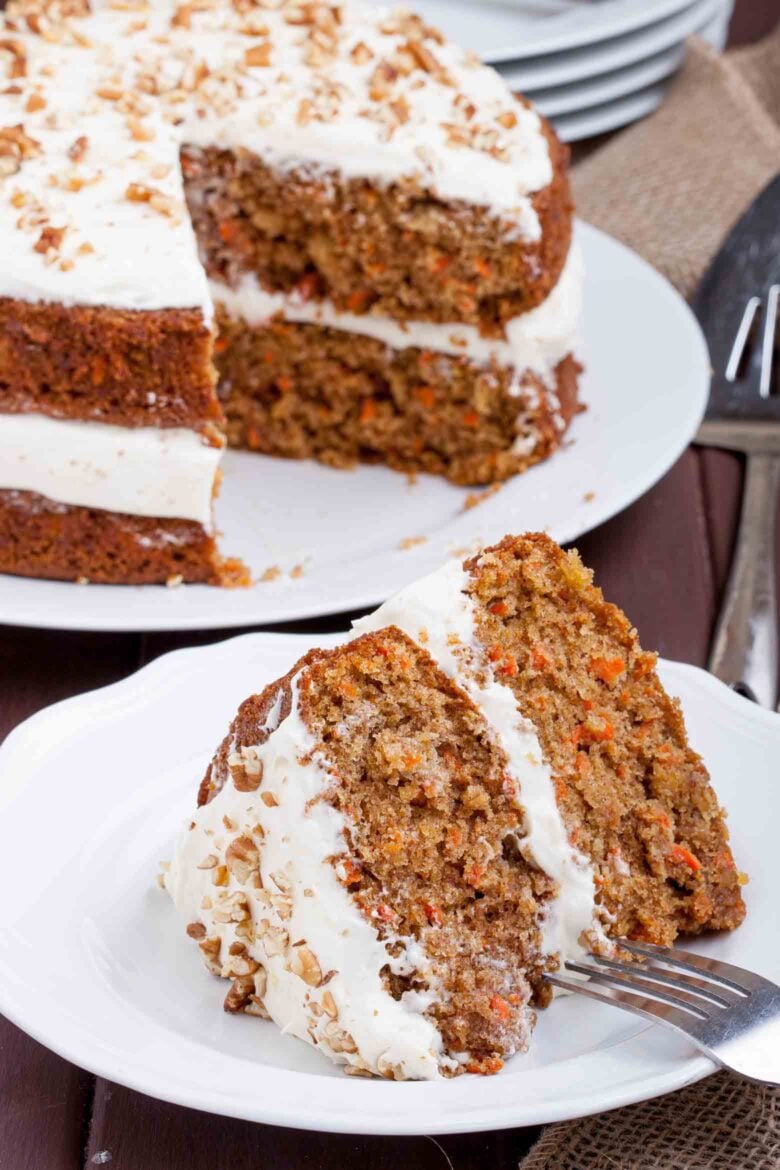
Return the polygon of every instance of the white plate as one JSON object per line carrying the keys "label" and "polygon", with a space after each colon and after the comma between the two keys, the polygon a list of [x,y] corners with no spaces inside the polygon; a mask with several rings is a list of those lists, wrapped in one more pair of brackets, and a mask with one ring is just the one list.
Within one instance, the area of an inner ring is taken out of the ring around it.
{"label": "white plate", "polygon": [[565,85],[644,61],[652,55],[682,44],[687,36],[700,31],[722,14],[724,0],[695,0],[672,17],[655,23],[637,33],[604,41],[589,47],[520,61],[511,60],[500,66],[499,71],[508,84],[516,91],[532,96],[540,89]]}
{"label": "white plate", "polygon": [[[280,621],[371,606],[417,576],[433,569],[453,552],[501,538],[507,530],[546,529],[559,541],[571,540],[615,514],[647,490],[668,469],[696,432],[708,396],[709,366],[706,346],[691,311],[666,281],[629,250],[591,227],[578,227],[587,265],[583,397],[589,408],[574,420],[566,446],[549,460],[509,483],[479,506],[463,511],[469,492],[425,475],[412,484],[387,468],[365,467],[345,473],[307,462],[292,462],[237,452],[228,453],[217,517],[226,551],[246,558],[258,574],[271,565],[282,566],[283,576],[248,589],[227,591],[201,586],[165,587],[83,586],[0,575],[0,622],[40,627],[116,631],[229,627]],[[425,542],[401,548],[408,538],[425,538]],[[303,576],[291,578],[289,572],[303,563]]]}
{"label": "white plate", "polygon": [[[261,1122],[321,1130],[390,1134],[444,1133],[533,1125],[606,1110],[673,1090],[713,1072],[713,1065],[679,1037],[601,1005],[571,998],[558,1000],[541,1016],[531,1053],[512,1059],[498,1077],[401,1084],[348,1079],[314,1050],[259,1020],[228,1016],[221,1010],[225,987],[206,973],[167,896],[155,887],[154,876],[195,804],[197,784],[239,701],[288,669],[310,642],[303,636],[257,634],[166,656],[120,684],[56,704],[13,731],[0,752],[0,817],[5,829],[0,859],[0,888],[6,891],[0,929],[0,1011],[42,1043],[91,1072],[174,1103]],[[780,718],[741,699],[703,671],[665,662],[663,680],[683,701],[693,744],[706,758],[720,797],[727,805],[736,858],[750,873],[747,922],[734,934],[695,943],[695,949],[753,968],[769,978],[780,979],[776,914],[780,864],[775,834],[780,810],[776,762],[780,753]]]}
{"label": "white plate", "polygon": [[[557,121],[562,115],[577,112],[585,113],[590,109],[634,94],[669,77],[677,71],[685,56],[685,43],[679,44],[631,65],[578,82],[538,90],[528,95],[542,114]],[[728,32],[730,4],[697,31],[701,37],[720,50],[724,47]]]}
{"label": "white plate", "polygon": [[631,124],[653,113],[660,106],[667,88],[663,83],[644,89],[620,99],[560,117],[555,120],[556,129],[563,142],[578,141]]}
{"label": "white plate", "polygon": [[578,82],[539,90],[530,95],[539,112],[554,120],[563,115],[584,110],[624,97],[667,78],[677,71],[685,56],[685,44],[678,44],[635,64]]}
{"label": "white plate", "polygon": [[522,0],[415,0],[414,8],[439,27],[454,41],[467,46],[491,63],[568,51],[576,47],[591,45],[606,39],[633,33],[677,13],[689,4],[691,0],[606,0],[598,4],[571,3],[565,12],[551,14],[538,11],[546,6]]}

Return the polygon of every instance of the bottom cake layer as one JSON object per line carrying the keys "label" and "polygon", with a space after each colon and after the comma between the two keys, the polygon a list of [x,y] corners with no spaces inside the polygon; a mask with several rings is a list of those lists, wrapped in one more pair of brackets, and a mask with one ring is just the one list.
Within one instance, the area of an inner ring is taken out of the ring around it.
{"label": "bottom cake layer", "polygon": [[465,357],[415,348],[395,349],[378,339],[320,325],[274,319],[254,325],[220,310],[216,357],[230,445],[288,458],[312,458],[335,467],[350,467],[359,462],[383,462],[400,471],[441,474],[456,484],[467,485],[502,481],[550,455],[560,444],[571,418],[580,408],[577,401],[578,363],[570,353],[557,363],[548,385],[539,375],[496,364],[481,365]]}
{"label": "bottom cake layer", "polygon": [[231,586],[248,584],[248,572],[239,560],[219,557],[216,540],[199,522],[144,517],[62,504],[32,492],[0,489],[0,572],[32,577],[110,584],[176,584],[183,582]]}

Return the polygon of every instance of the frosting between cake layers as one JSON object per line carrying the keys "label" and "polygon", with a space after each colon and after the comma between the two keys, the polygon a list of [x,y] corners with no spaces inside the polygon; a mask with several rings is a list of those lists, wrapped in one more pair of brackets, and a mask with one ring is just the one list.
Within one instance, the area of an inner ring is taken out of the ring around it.
{"label": "frosting between cake layers", "polygon": [[124,427],[109,424],[57,419],[29,413],[25,414],[0,414],[0,488],[34,492],[61,503],[135,515],[196,521],[210,529],[214,481],[222,450],[186,428]]}
{"label": "frosting between cake layers", "polygon": [[[402,1079],[436,1079],[446,1061],[438,1029],[423,1013],[435,997],[433,993],[408,993],[396,1001],[384,987],[380,971],[388,965],[399,974],[425,970],[425,957],[415,940],[403,939],[404,951],[397,960],[388,955],[387,944],[399,940],[391,935],[383,941],[340,882],[330,859],[347,851],[345,817],[327,801],[318,799],[328,784],[327,764],[314,755],[315,743],[298,710],[295,679],[291,712],[278,726],[279,703],[272,709],[267,726],[273,733],[265,743],[243,753],[262,765],[262,787],[255,792],[238,792],[230,776],[212,800],[197,811],[188,830],[183,833],[164,882],[184,920],[205,925],[208,939],[219,938],[222,974],[231,975],[230,945],[243,943],[253,959],[265,968],[262,1004],[280,1029],[316,1046],[335,1061],[379,1074],[395,1072]],[[254,872],[259,864],[261,883],[236,878],[227,850],[237,836],[256,841],[258,858],[251,857]],[[241,892],[248,900],[256,941],[248,941],[238,928],[240,916],[226,909]],[[215,886],[214,875],[227,861],[228,886]]]}
{"label": "frosting between cake layers", "polygon": [[583,265],[579,245],[573,244],[557,283],[546,299],[535,308],[506,322],[505,340],[483,337],[476,326],[415,321],[402,322],[370,313],[355,314],[338,310],[330,301],[306,300],[297,293],[270,292],[264,289],[253,274],[246,273],[235,288],[216,280],[209,283],[212,300],[231,316],[254,326],[262,325],[277,315],[296,323],[315,324],[373,338],[394,349],[417,348],[443,354],[465,357],[479,365],[495,365],[538,374],[546,382],[552,382],[555,366],[578,346],[583,282]]}
{"label": "frosting between cake layers", "polygon": [[558,894],[549,904],[540,922],[543,952],[564,959],[581,955],[585,949],[580,938],[589,932],[603,939],[595,899],[594,873],[588,859],[571,845],[557,805],[550,766],[546,763],[533,724],[519,713],[512,690],[496,680],[477,643],[474,606],[467,593],[468,573],[456,559],[401,591],[372,614],[353,623],[355,635],[394,625],[418,643],[467,694],[481,711],[508,759],[509,771],[519,788],[518,803],[523,812],[518,823],[518,843],[525,857],[558,883]]}
{"label": "frosting between cake layers", "polygon": [[[408,179],[440,198],[482,206],[503,222],[507,238],[539,239],[541,228],[530,196],[551,183],[552,165],[538,114],[516,102],[500,76],[452,45],[428,37],[410,54],[406,32],[382,10],[353,0],[341,2],[330,34],[297,18],[290,3],[248,10],[226,2],[189,6],[166,0],[123,10],[105,0],[93,0],[90,14],[63,20],[46,36],[30,33],[23,16],[10,15],[0,37],[0,128],[23,131],[0,161],[0,237],[3,241],[0,297],[135,309],[198,307],[208,316],[208,294],[184,200],[178,152],[181,144],[243,148],[280,170],[306,170],[387,184]],[[410,68],[390,66],[377,81],[377,69],[400,55]]]}

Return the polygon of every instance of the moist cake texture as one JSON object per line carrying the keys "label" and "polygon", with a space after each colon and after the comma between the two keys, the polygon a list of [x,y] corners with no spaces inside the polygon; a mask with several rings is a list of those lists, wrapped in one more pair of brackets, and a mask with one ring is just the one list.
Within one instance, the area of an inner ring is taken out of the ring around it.
{"label": "moist cake texture", "polygon": [[197,810],[163,879],[212,973],[230,980],[224,1008],[266,1018],[318,1048],[353,1074],[405,1079],[498,1072],[507,1058],[527,1048],[536,1011],[551,999],[544,973],[589,950],[610,954],[621,936],[668,945],[680,934],[736,927],[743,918],[744,903],[723,817],[702,762],[688,742],[678,704],[662,691],[653,655],[643,652],[625,616],[605,601],[575,553],[565,553],[543,535],[513,536],[462,565],[455,561],[405,590],[357,625],[352,639],[337,649],[308,653],[285,677],[244,702],[200,785]]}
{"label": "moist cake texture", "polygon": [[[186,580],[235,581],[217,553],[212,515],[201,508],[217,487],[216,461],[193,454],[193,437],[213,452],[222,439],[247,449],[345,467],[362,460],[444,475],[456,483],[490,483],[515,474],[555,450],[578,406],[575,349],[582,279],[573,234],[566,150],[534,110],[514,97],[499,77],[408,11],[391,13],[355,0],[244,5],[218,0],[192,6],[165,0],[146,7],[101,0],[11,0],[0,24],[0,453],[0,491],[26,494],[75,511],[67,531],[86,534],[96,569],[79,574],[100,581],[163,580],[182,571],[181,557],[139,564],[131,525],[114,523],[97,513],[144,517],[144,535],[164,548],[168,520],[201,525],[182,573]],[[44,557],[38,521],[28,532],[0,542],[0,571],[67,577],[88,558],[51,541]],[[40,419],[55,419],[63,425],[55,451],[90,446],[91,462],[48,463]],[[178,490],[176,515],[132,503],[164,494],[187,463],[189,493]],[[132,456],[117,468],[117,428],[127,430]],[[95,500],[95,473],[106,487],[103,499]]]}

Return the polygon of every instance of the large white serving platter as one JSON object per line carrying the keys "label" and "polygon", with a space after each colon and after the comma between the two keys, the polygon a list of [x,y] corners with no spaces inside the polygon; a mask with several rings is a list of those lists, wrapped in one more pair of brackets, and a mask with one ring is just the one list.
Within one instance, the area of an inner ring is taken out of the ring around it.
{"label": "large white serving platter", "polygon": [[117,631],[230,627],[283,621],[370,606],[454,554],[500,539],[507,531],[546,530],[561,542],[571,540],[620,511],[644,492],[669,468],[696,432],[709,392],[709,362],[705,343],[691,311],[669,284],[631,251],[589,226],[578,227],[586,264],[582,398],[588,409],[575,419],[565,446],[548,461],[512,480],[475,508],[464,508],[470,492],[428,475],[411,482],[384,467],[364,467],[346,473],[308,462],[293,462],[237,452],[228,453],[217,513],[224,551],[244,557],[257,575],[277,565],[282,575],[247,589],[227,591],[198,585],[177,588],[80,585],[0,575],[0,622],[38,627]]}
{"label": "large white serving platter", "polygon": [[[608,1007],[573,998],[559,999],[541,1016],[530,1054],[514,1057],[497,1077],[403,1084],[348,1079],[319,1053],[263,1021],[223,1013],[224,984],[207,974],[168,898],[155,886],[155,874],[194,807],[198,782],[239,701],[288,669],[310,643],[301,635],[255,634],[166,656],[119,684],[56,705],[30,719],[10,735],[0,752],[0,816],[4,828],[0,884],[5,893],[0,929],[0,1011],[42,1043],[93,1073],[172,1102],[265,1123],[323,1130],[384,1134],[430,1134],[533,1125],[610,1109],[679,1088],[713,1072],[712,1064],[679,1037]],[[695,942],[693,948],[780,979],[776,909],[780,862],[776,840],[780,803],[776,762],[780,754],[780,717],[750,704],[697,668],[663,662],[663,681],[682,700],[693,745],[702,752],[727,809],[737,861],[750,872],[747,921],[733,934]]]}
{"label": "large white serving platter", "polygon": [[439,27],[453,40],[470,48],[491,63],[555,53],[565,53],[572,49],[594,45],[604,40],[639,32],[645,27],[674,15],[690,5],[691,0],[604,0],[599,3],[571,3],[560,11],[551,11],[555,5],[533,0],[415,0],[414,8]]}

